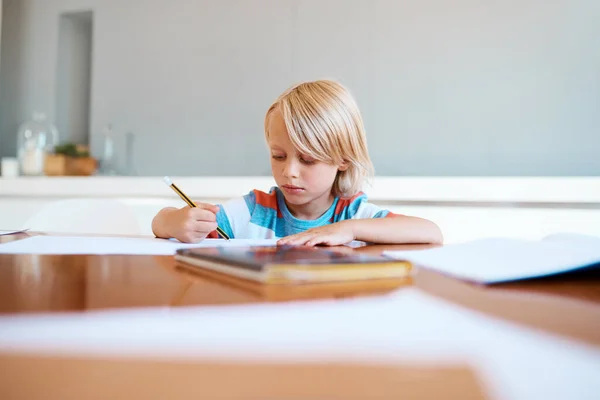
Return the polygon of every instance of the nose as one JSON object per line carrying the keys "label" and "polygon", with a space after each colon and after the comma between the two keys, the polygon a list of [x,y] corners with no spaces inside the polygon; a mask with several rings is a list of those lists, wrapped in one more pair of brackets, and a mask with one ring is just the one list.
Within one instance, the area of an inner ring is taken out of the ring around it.
{"label": "nose", "polygon": [[299,174],[299,166],[297,161],[292,159],[287,159],[289,160],[286,160],[284,165],[283,174],[286,178],[298,178]]}

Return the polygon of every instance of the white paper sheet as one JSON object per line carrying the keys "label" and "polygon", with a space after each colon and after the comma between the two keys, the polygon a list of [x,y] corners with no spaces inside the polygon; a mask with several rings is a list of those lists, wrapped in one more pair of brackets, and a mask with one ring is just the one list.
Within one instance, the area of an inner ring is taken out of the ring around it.
{"label": "white paper sheet", "polygon": [[406,259],[417,265],[459,278],[482,283],[496,283],[543,276],[574,270],[594,264],[600,263],[600,239],[592,236],[571,234],[555,234],[538,241],[504,238],[488,238],[465,243],[418,251],[389,251],[384,254],[399,259]]}
{"label": "white paper sheet", "polygon": [[29,229],[23,229],[19,230],[0,230],[0,236],[5,235],[17,234],[18,233],[26,232]]}
{"label": "white paper sheet", "polygon": [[159,255],[173,255],[178,248],[217,246],[276,245],[276,240],[267,239],[261,240],[233,239],[229,241],[222,239],[207,239],[199,243],[189,244],[183,243],[173,240],[150,238],[93,237],[89,236],[32,236],[32,237],[3,244],[0,245],[0,254],[96,254]]}

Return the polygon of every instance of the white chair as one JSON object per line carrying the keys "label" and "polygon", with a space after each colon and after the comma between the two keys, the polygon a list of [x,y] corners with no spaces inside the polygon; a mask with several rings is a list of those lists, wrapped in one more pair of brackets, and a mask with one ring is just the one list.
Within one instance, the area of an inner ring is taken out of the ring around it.
{"label": "white chair", "polygon": [[25,223],[23,228],[32,231],[39,231],[55,233],[88,234],[104,234],[141,235],[141,230],[135,214],[128,206],[118,201],[109,199],[76,199],[57,200],[45,206]]}

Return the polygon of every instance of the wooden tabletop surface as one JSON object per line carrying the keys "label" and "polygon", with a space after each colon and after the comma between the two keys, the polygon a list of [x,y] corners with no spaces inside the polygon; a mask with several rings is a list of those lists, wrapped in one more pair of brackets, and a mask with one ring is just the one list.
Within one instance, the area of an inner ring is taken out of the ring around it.
{"label": "wooden tabletop surface", "polygon": [[[416,269],[410,278],[366,282],[310,285],[264,285],[212,272],[188,268],[175,262],[172,256],[120,255],[62,255],[0,254],[0,317],[17,314],[65,312],[82,313],[88,310],[159,306],[218,305],[374,295],[410,287],[471,310],[588,344],[600,346],[600,275],[596,272],[491,286],[482,286],[461,281],[424,269]],[[0,352],[0,398],[57,399],[61,398],[114,399],[193,398],[247,399],[262,398],[301,399],[384,398],[457,398],[472,399],[489,398],[481,381],[470,365],[375,365],[288,363],[173,362],[147,359],[97,359],[55,356],[44,354],[18,354]],[[378,254],[389,249],[421,249],[427,246],[377,246],[359,247],[350,251]],[[1,244],[45,233],[22,233],[0,236]],[[229,385],[232,378],[237,385]]]}
{"label": "wooden tabletop surface", "polygon": [[[595,344],[600,346],[600,274],[595,272],[491,286],[482,286],[461,281],[423,269],[415,270],[410,278],[349,283],[301,285],[265,285],[213,272],[187,268],[174,260],[172,256],[120,255],[52,255],[0,254],[0,314],[65,311],[82,312],[86,310],[156,306],[217,305],[372,295],[400,289],[404,287],[413,287],[450,302],[501,318]],[[422,249],[428,246],[410,245],[373,245],[356,248],[351,251],[377,254],[390,249]],[[21,233],[12,235],[0,236],[0,243],[26,238],[41,233]]]}

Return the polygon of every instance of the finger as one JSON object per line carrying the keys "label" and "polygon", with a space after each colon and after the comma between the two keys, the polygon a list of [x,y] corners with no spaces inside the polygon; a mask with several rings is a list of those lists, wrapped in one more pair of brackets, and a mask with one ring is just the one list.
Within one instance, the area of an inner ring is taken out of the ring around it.
{"label": "finger", "polygon": [[299,235],[300,234],[295,234],[297,235],[291,235],[281,239],[278,242],[278,244],[284,245],[288,245],[292,243]]}
{"label": "finger", "polygon": [[285,243],[285,244],[289,245],[296,246],[304,245],[307,241],[311,240],[313,236],[311,235],[304,234],[300,234],[298,235],[294,235],[294,237],[285,238],[287,239]]}
{"label": "finger", "polygon": [[216,213],[220,210],[219,206],[208,203],[196,202],[193,203],[196,204],[196,208],[208,210],[214,213]]}
{"label": "finger", "polygon": [[196,243],[200,241],[204,236],[201,235],[193,231],[189,231],[177,237],[178,240],[183,243]]}
{"label": "finger", "polygon": [[277,243],[280,245],[285,245],[289,244],[291,240],[292,240],[299,235],[297,234],[293,235],[290,235],[286,237],[279,239]]}
{"label": "finger", "polygon": [[304,244],[307,246],[313,247],[320,244],[328,244],[327,242],[327,238],[325,237],[319,236],[321,237],[316,237],[309,240]]}
{"label": "finger", "polygon": [[189,214],[191,218],[192,219],[196,221],[216,221],[216,214],[210,211],[205,209],[195,208],[196,209],[191,209]]}
{"label": "finger", "polygon": [[291,240],[287,238],[283,239],[278,240],[277,245],[280,246],[294,246],[299,245],[303,243],[302,239],[297,239]]}
{"label": "finger", "polygon": [[190,235],[191,241],[190,239],[189,243],[198,243],[205,239],[206,235],[198,234],[192,234],[194,235]]}
{"label": "finger", "polygon": [[189,220],[185,222],[183,228],[184,232],[195,233],[202,233],[202,232],[206,233],[216,229],[217,225],[216,221],[205,221]]}
{"label": "finger", "polygon": [[307,241],[306,245],[309,246],[315,246],[320,244],[322,245],[333,246],[341,244],[334,236],[317,236]]}
{"label": "finger", "polygon": [[194,227],[193,233],[194,232],[199,234],[203,234],[205,235],[217,229],[217,223],[213,222],[197,222]]}

